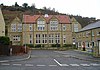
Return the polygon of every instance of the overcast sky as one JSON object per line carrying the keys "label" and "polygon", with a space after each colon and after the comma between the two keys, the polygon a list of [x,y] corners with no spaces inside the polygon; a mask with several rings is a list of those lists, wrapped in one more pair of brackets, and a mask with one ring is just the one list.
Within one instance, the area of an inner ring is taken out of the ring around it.
{"label": "overcast sky", "polygon": [[23,3],[28,3],[29,6],[31,6],[33,2],[33,5],[35,2],[36,8],[43,8],[45,5],[47,8],[52,7],[50,8],[55,8],[55,10],[61,13],[71,14],[76,15],[80,15],[84,17],[97,17],[95,18],[100,19],[100,0],[0,0],[0,4],[3,3],[4,5],[8,5],[11,6],[15,4],[16,1],[21,7]]}

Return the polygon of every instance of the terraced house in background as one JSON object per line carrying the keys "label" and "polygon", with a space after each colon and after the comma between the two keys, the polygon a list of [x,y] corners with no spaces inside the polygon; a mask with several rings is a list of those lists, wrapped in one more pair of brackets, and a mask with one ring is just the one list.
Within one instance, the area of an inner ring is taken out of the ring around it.
{"label": "terraced house in background", "polygon": [[22,22],[17,16],[8,26],[8,36],[10,37],[10,41],[11,40],[13,45],[18,45],[31,44],[35,45],[39,44],[44,45],[47,47],[49,47],[53,44],[61,44],[62,47],[65,44],[72,44],[72,37],[71,24],[69,16],[65,15],[50,15],[46,14],[44,15],[23,15],[23,17]]}
{"label": "terraced house in background", "polygon": [[0,36],[5,36],[5,23],[4,18],[0,7]]}
{"label": "terraced house in background", "polygon": [[95,48],[95,50],[93,51],[97,52],[98,55],[100,55],[100,21],[98,21],[93,23],[92,23],[86,26],[80,30],[76,33],[76,41],[78,45],[78,48],[81,49],[82,49],[82,45],[84,45],[87,50],[89,50]]}

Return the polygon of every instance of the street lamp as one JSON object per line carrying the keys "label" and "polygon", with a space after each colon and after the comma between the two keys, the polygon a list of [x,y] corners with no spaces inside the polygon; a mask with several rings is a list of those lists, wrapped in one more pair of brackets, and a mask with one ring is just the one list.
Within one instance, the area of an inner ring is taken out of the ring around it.
{"label": "street lamp", "polygon": [[[26,52],[26,36],[24,40],[25,40],[25,54]],[[25,23],[26,24],[26,23],[25,19],[26,21],[26,17],[24,15],[25,21],[24,19]],[[26,29],[26,25],[25,24],[25,26]]]}

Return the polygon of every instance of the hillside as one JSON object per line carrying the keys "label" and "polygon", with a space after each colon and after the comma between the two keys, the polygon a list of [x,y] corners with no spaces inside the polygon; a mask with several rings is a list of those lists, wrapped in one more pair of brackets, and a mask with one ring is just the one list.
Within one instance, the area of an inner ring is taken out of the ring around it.
{"label": "hillside", "polygon": [[[38,14],[36,15],[43,14],[56,15],[62,14],[63,15],[68,15],[66,14],[57,12],[56,10],[55,12],[55,8],[51,9],[49,8],[43,7],[43,9],[39,9],[34,6],[36,5],[29,6],[27,5],[23,6],[25,5],[21,6],[17,5],[16,4],[12,6],[7,6],[1,5],[1,6],[3,13],[6,24],[10,23],[12,21],[10,20],[14,20],[12,19],[16,17],[16,16],[20,18],[21,19],[22,19],[22,15],[25,14],[33,15],[36,14],[34,15]],[[75,17],[76,19],[82,26],[83,27],[89,24],[90,23],[97,21],[96,18],[92,18],[79,16],[69,15],[70,18]],[[10,15],[9,16],[9,14],[10,14]]]}

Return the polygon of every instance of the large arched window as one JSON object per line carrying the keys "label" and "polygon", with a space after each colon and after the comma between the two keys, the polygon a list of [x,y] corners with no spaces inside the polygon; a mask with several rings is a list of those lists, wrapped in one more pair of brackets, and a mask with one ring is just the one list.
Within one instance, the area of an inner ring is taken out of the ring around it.
{"label": "large arched window", "polygon": [[52,19],[54,20],[50,20],[50,30],[55,31],[53,30],[58,30],[58,20],[56,19]]}
{"label": "large arched window", "polygon": [[43,18],[39,18],[37,21],[37,29],[40,30],[44,30],[45,28],[45,20]]}

